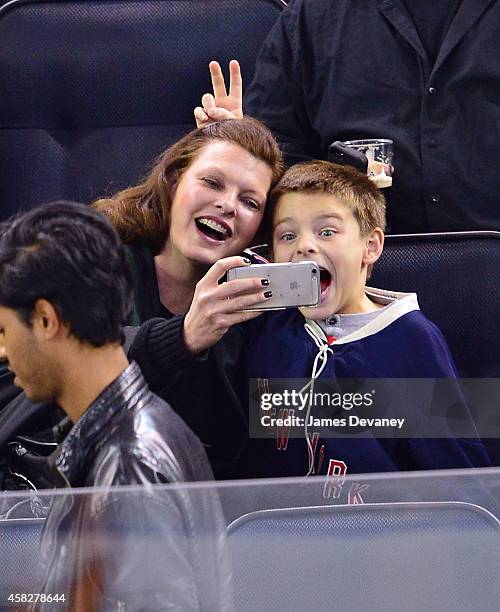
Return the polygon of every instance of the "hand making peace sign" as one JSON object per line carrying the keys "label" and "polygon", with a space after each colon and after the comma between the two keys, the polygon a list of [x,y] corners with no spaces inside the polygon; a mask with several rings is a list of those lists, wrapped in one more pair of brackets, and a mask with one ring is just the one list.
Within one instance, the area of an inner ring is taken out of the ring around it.
{"label": "hand making peace sign", "polygon": [[242,99],[242,80],[240,67],[238,61],[232,59],[229,64],[230,72],[229,95],[227,92],[223,74],[219,63],[215,61],[210,62],[209,67],[213,89],[213,94],[207,93],[202,96],[201,102],[202,106],[194,108],[194,114],[197,127],[202,127],[212,122],[224,119],[239,118],[243,118]]}

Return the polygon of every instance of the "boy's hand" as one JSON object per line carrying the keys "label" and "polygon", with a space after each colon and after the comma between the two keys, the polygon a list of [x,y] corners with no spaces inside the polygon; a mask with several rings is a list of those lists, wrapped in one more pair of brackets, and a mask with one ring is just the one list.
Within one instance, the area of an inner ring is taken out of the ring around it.
{"label": "boy's hand", "polygon": [[201,100],[202,106],[194,108],[194,114],[197,127],[199,128],[212,122],[226,119],[243,118],[242,99],[242,80],[240,67],[238,61],[232,59],[229,64],[230,72],[230,80],[229,95],[227,92],[223,74],[219,63],[215,61],[210,62],[209,67],[213,89],[213,95],[209,93],[204,94]]}
{"label": "boy's hand", "polygon": [[241,309],[250,307],[266,301],[267,297],[263,294],[270,292],[270,287],[262,284],[259,278],[240,279],[226,282],[219,284],[219,280],[232,268],[249,264],[241,257],[235,256],[222,259],[215,263],[201,280],[197,284],[191,306],[184,320],[183,336],[187,349],[193,354],[198,354],[217,343],[228,330],[232,326],[257,317],[263,312],[259,311],[242,312]]}

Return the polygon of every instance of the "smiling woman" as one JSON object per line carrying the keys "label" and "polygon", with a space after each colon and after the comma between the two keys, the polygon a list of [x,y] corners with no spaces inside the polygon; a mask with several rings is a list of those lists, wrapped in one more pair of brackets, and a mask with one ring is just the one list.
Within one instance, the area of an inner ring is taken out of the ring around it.
{"label": "smiling woman", "polygon": [[[143,182],[119,192],[111,198],[99,200],[92,205],[112,222],[125,246],[133,274],[134,310],[129,323],[135,325],[146,322],[139,332],[138,339],[152,328],[156,317],[162,317],[162,335],[155,338],[162,354],[169,354],[174,371],[194,362],[196,354],[212,345],[234,325],[255,317],[258,313],[240,312],[241,308],[266,300],[269,287],[265,289],[259,278],[218,283],[227,270],[246,263],[239,254],[257,238],[269,192],[282,174],[282,157],[275,139],[266,127],[256,120],[246,118],[220,121],[194,130],[175,143],[160,156]],[[220,424],[224,419],[199,410],[199,406],[192,406],[180,415],[202,439],[216,470],[224,469],[235,453],[217,441],[225,435]],[[5,340],[0,333],[0,412],[4,423],[14,422],[13,415],[19,413],[16,387],[12,384],[13,376],[2,359]],[[26,414],[38,419],[38,415],[23,393],[21,401]],[[15,372],[23,385],[31,386],[21,365]],[[47,410],[36,424],[40,431],[47,428]],[[3,443],[11,442],[13,428],[4,428]],[[145,350],[143,355],[133,355],[143,366],[151,358]],[[16,422],[16,433],[26,433],[26,421]],[[54,416],[53,425],[61,418],[58,409],[51,409]],[[157,390],[162,397],[171,398],[161,385]],[[2,484],[2,457],[0,453],[0,484]],[[204,387],[202,380],[194,380],[192,384]],[[167,374],[160,383],[167,384],[170,378]],[[73,294],[69,298],[78,302]]]}
{"label": "smiling woman", "polygon": [[[223,307],[222,315],[233,314],[230,325],[250,318],[248,313],[234,314],[226,300],[229,295],[242,297],[237,307],[253,304],[264,299],[261,285],[251,281],[233,286],[219,287],[217,282],[227,269],[244,264],[242,258],[230,257],[240,254],[255,238],[263,216],[268,193],[280,177],[282,170],[282,157],[274,137],[261,123],[250,118],[220,121],[192,131],[168,149],[160,156],[149,175],[142,183],[124,190],[109,199],[98,200],[93,206],[110,218],[129,250],[135,273],[135,311],[132,323],[137,324],[156,316],[169,317],[186,314],[190,309],[198,282],[211,294],[198,313],[206,317],[211,310]],[[208,280],[204,278],[210,267],[218,261],[218,267]]]}
{"label": "smiling woman", "polygon": [[267,192],[272,181],[272,170],[267,163],[256,158],[237,144],[223,141],[206,144],[196,158],[172,187],[172,203],[169,233],[161,258],[166,261],[170,257],[190,261],[194,267],[200,264],[211,264],[223,257],[239,253],[250,243],[257,231],[261,221],[267,197]]}
{"label": "smiling woman", "polygon": [[[152,341],[161,353],[169,356],[170,370],[163,373],[154,390],[172,404],[203,442],[218,477],[227,474],[235,455],[234,447],[226,441],[226,415],[207,412],[194,405],[182,409],[173,399],[168,387],[174,373],[192,365],[203,350],[214,345],[232,327],[257,316],[259,312],[240,312],[241,309],[268,299],[271,290],[258,279],[245,279],[218,283],[229,269],[248,263],[239,254],[255,240],[264,214],[268,193],[282,175],[282,157],[274,137],[263,124],[250,118],[222,120],[192,131],[162,154],[144,181],[117,194],[111,199],[97,201],[94,206],[111,220],[127,247],[134,274],[134,303],[133,326],[143,323],[136,339],[138,347],[144,346],[140,338],[154,336]],[[130,353],[144,369],[152,356],[148,348]],[[220,376],[224,361],[222,355],[209,378]],[[159,316],[163,318],[161,332],[156,336],[154,331]],[[207,384],[198,378],[191,383],[202,390]]]}

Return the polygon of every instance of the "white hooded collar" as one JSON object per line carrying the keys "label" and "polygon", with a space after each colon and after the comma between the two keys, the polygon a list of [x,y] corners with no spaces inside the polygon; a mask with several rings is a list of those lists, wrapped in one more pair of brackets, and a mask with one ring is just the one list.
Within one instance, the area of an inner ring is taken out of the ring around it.
{"label": "white hooded collar", "polygon": [[[390,305],[381,312],[381,313],[366,324],[354,332],[334,341],[333,345],[345,344],[359,340],[375,334],[387,327],[406,314],[419,309],[417,297],[416,293],[407,293],[390,291],[369,287],[365,287],[365,294],[373,301],[385,305]],[[324,331],[316,321],[312,320],[307,320],[306,322],[310,329],[314,330],[316,335],[322,338],[326,338]]]}

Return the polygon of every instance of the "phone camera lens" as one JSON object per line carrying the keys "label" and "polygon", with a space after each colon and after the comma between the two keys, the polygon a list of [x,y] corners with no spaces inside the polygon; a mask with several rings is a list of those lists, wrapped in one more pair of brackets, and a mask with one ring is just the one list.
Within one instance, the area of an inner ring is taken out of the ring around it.
{"label": "phone camera lens", "polygon": [[317,269],[312,269],[312,274],[317,274]]}

